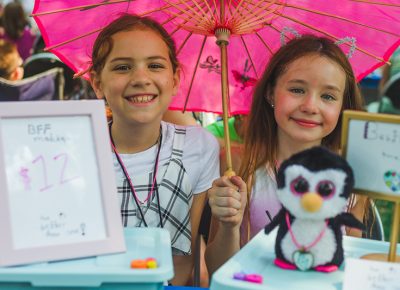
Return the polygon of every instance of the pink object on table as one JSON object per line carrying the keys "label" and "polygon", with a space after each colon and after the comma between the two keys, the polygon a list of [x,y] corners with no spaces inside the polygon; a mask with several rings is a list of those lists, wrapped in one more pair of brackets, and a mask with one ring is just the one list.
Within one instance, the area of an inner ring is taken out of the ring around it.
{"label": "pink object on table", "polygon": [[334,265],[330,265],[326,266],[318,266],[314,268],[315,271],[327,273],[333,272],[337,270],[338,270],[338,266]]}
{"label": "pink object on table", "polygon": [[261,275],[257,274],[249,274],[245,276],[245,281],[253,283],[262,284],[263,280],[263,277]]}
{"label": "pink object on table", "polygon": [[284,261],[277,258],[274,260],[274,264],[279,267],[283,269],[290,270],[295,270],[297,269],[295,265]]}

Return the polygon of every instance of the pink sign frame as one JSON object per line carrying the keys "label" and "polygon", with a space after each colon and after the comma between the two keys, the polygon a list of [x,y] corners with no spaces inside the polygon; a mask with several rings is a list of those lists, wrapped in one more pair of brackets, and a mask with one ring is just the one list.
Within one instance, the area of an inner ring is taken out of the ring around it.
{"label": "pink sign frame", "polygon": [[[86,126],[91,133],[93,142],[88,148],[94,148],[95,170],[90,178],[96,181],[100,187],[99,198],[96,210],[102,213],[104,233],[100,235],[102,238],[85,241],[63,242],[52,245],[36,246],[28,235],[25,247],[16,247],[16,240],[13,235],[12,211],[10,209],[10,202],[12,198],[8,183],[6,168],[5,137],[0,142],[0,182],[1,186],[0,193],[0,211],[2,215],[0,222],[1,237],[0,242],[0,266],[9,266],[94,256],[111,253],[122,252],[126,250],[121,219],[119,209],[118,198],[112,159],[104,102],[100,100],[87,100],[83,101],[4,102],[0,104],[0,136],[3,136],[6,120],[22,120],[32,118],[64,118],[59,122],[68,127],[70,118],[81,117],[89,117],[90,125]],[[87,205],[88,214],[95,208],[91,205]],[[12,138],[20,133],[16,132],[11,136],[6,135],[6,138]],[[92,219],[92,224],[96,224],[96,220]],[[30,223],[29,218],[25,222]],[[32,248],[28,245],[32,242]]]}

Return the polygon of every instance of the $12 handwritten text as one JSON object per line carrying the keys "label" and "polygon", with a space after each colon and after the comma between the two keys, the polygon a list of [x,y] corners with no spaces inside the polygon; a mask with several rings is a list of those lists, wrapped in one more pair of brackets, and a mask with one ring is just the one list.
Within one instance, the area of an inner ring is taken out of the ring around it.
{"label": "$12 handwritten text", "polygon": [[67,168],[69,165],[69,155],[66,153],[60,153],[50,158],[51,162],[61,162],[61,167],[58,174],[58,180],[49,183],[48,174],[48,168],[47,164],[46,159],[43,155],[39,155],[32,160],[30,169],[29,166],[21,166],[19,171],[19,175],[22,182],[24,186],[25,192],[32,189],[31,185],[32,181],[31,174],[33,170],[41,170],[42,181],[39,190],[41,192],[48,190],[56,185],[62,185],[70,182],[81,177],[78,175],[69,176],[66,174]]}

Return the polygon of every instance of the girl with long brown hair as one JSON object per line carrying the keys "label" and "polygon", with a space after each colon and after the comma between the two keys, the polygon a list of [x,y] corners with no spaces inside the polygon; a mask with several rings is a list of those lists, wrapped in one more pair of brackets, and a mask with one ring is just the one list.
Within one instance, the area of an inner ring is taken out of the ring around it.
{"label": "girl with long brown hair", "polygon": [[[255,90],[252,106],[249,114],[244,148],[238,176],[228,177],[224,176],[214,181],[213,186],[209,191],[209,202],[213,215],[208,246],[206,252],[206,260],[210,273],[214,271],[236,252],[251,238],[262,229],[279,210],[280,205],[276,195],[276,188],[275,174],[281,162],[294,154],[310,147],[322,145],[335,152],[339,152],[342,113],[344,109],[363,110],[363,103],[351,65],[342,50],[329,39],[308,35],[290,41],[274,54],[266,68]],[[360,220],[363,216],[363,199],[359,199],[351,209]],[[351,234],[360,235],[359,231]]]}

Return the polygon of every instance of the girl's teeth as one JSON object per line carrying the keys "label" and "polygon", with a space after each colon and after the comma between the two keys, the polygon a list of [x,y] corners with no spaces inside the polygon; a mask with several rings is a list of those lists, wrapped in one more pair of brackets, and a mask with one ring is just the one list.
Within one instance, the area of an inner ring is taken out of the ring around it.
{"label": "girl's teeth", "polygon": [[139,97],[135,97],[129,98],[130,101],[134,103],[143,103],[150,102],[155,97],[151,96],[137,96]]}

